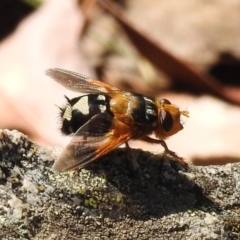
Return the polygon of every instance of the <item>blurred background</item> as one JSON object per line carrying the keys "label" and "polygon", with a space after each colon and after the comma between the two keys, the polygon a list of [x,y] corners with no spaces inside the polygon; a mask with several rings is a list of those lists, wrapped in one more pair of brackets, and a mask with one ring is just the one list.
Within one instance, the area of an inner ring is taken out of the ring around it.
{"label": "blurred background", "polygon": [[[166,98],[179,107],[190,112],[190,119],[183,119],[184,129],[166,141],[169,148],[181,156],[197,165],[222,164],[240,160],[240,33],[240,2],[236,0],[223,1],[219,0],[180,0],[176,1],[158,0],[127,0],[81,0],[0,0],[0,129],[16,129],[28,135],[31,140],[39,144],[54,146],[64,146],[70,141],[69,137],[62,136],[59,130],[60,124],[58,107],[65,104],[64,94],[70,98],[80,95],[69,91],[56,83],[44,74],[45,69],[57,67],[75,71],[99,79],[124,90],[137,92],[159,98]],[[162,146],[151,145],[138,141],[130,142],[131,147],[144,149],[157,152],[163,152]]]}

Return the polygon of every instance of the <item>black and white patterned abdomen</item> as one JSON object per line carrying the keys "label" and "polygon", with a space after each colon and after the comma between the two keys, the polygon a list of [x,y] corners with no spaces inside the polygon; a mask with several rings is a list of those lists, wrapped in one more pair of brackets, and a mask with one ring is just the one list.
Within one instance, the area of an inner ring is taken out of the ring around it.
{"label": "black and white patterned abdomen", "polygon": [[87,95],[86,95],[71,99],[71,100],[67,98],[68,103],[65,108],[61,109],[62,125],[61,130],[64,134],[68,135],[74,133],[94,116],[100,113],[107,113],[111,115],[112,115],[109,104],[110,98],[110,97],[105,95],[99,94],[89,94]]}

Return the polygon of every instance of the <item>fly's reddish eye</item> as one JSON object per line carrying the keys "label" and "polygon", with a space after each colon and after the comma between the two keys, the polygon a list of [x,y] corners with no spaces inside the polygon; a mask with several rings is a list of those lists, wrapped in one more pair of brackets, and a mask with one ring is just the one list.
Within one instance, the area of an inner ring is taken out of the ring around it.
{"label": "fly's reddish eye", "polygon": [[171,102],[169,100],[165,99],[161,99],[160,102],[162,104],[171,104]]}
{"label": "fly's reddish eye", "polygon": [[160,122],[163,127],[163,129],[167,132],[168,132],[172,129],[174,122],[172,117],[170,113],[164,110],[161,110],[160,113]]}

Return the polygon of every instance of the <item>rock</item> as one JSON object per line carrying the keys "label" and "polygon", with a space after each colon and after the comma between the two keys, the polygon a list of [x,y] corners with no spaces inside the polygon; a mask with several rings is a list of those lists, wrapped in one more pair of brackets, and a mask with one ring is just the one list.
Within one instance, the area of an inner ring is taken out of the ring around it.
{"label": "rock", "polygon": [[156,239],[236,239],[240,237],[239,219],[240,215],[239,208],[240,189],[238,185],[240,177],[240,165],[235,163],[224,166],[212,166],[204,167],[184,166],[164,155],[157,155],[138,149],[132,149],[131,153],[138,163],[140,167],[134,171],[130,162],[126,157],[125,149],[117,149],[81,170],[58,174],[51,171],[51,166],[61,151],[60,148],[43,147],[32,142],[24,135],[16,131],[0,130],[0,167],[1,173],[0,184],[0,239]]}

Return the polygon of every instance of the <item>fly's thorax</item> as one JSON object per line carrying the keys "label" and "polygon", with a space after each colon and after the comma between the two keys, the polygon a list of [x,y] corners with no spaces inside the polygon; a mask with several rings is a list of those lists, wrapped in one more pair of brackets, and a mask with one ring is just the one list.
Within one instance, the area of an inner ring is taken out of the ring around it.
{"label": "fly's thorax", "polygon": [[105,95],[99,94],[90,94],[70,99],[66,98],[68,102],[64,108],[61,108],[61,117],[62,123],[61,130],[64,134],[68,135],[74,133],[94,116],[97,114],[106,112],[112,115],[109,104],[110,100],[110,97]]}
{"label": "fly's thorax", "polygon": [[128,125],[130,125],[134,127],[139,127],[149,129],[154,129],[157,125],[157,107],[155,103],[155,99],[153,98],[147,97],[140,94],[134,93],[124,92],[124,94],[119,94],[113,97],[110,102],[111,109],[115,116],[121,121]]}
{"label": "fly's thorax", "polygon": [[161,139],[164,139],[175,134],[181,130],[183,129],[183,125],[181,124],[181,120],[180,118],[182,114],[178,107],[172,104],[166,99],[162,99],[157,103],[158,107],[158,128],[154,131],[157,137]]}
{"label": "fly's thorax", "polygon": [[136,124],[137,124],[141,125],[147,129],[155,129],[153,128],[157,127],[157,118],[158,112],[156,104],[154,98],[147,97],[140,94],[134,94],[134,96],[136,100],[137,103],[135,107],[132,108],[132,116]]}

